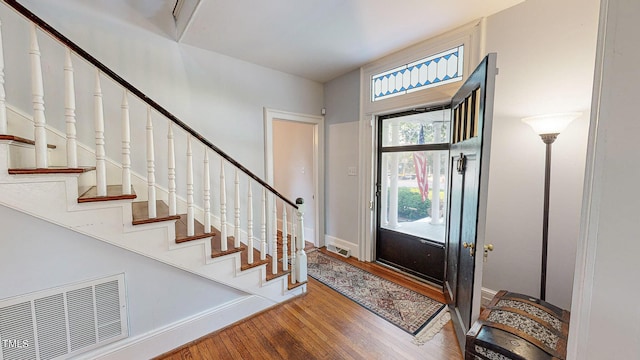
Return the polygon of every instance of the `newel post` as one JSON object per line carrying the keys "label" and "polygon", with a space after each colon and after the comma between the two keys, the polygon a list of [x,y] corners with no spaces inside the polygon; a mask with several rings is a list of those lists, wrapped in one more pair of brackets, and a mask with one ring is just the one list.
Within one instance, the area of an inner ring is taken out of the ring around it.
{"label": "newel post", "polygon": [[305,245],[304,236],[304,225],[303,221],[304,207],[304,201],[301,197],[296,199],[296,204],[298,207],[297,211],[298,223],[299,235],[296,241],[298,249],[297,253],[295,266],[295,270],[297,274],[297,280],[300,282],[307,282],[307,258],[306,254],[304,250]]}

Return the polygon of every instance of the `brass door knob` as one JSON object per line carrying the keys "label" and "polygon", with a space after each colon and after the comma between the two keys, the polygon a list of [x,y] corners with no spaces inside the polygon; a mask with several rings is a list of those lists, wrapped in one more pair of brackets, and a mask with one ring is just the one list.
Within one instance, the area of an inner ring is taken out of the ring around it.
{"label": "brass door knob", "polygon": [[474,249],[475,245],[472,243],[463,242],[463,247],[469,249],[469,254],[472,258],[474,255]]}
{"label": "brass door knob", "polygon": [[486,262],[488,258],[488,255],[489,251],[493,251],[494,247],[493,244],[486,244],[488,245],[484,245],[484,253],[483,258],[484,256],[484,262]]}

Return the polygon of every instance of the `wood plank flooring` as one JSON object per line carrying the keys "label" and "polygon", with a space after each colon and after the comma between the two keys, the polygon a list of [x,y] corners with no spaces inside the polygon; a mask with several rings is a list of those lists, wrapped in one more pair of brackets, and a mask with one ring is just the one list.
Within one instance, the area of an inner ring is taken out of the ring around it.
{"label": "wood plank flooring", "polygon": [[[326,286],[309,278],[307,294],[291,300],[243,321],[194,341],[157,358],[163,360],[194,359],[406,359],[427,359],[436,360],[463,359],[450,321],[432,340],[422,346],[413,345],[412,336]],[[360,262],[351,258],[347,262],[440,301],[445,301],[441,291],[377,264]],[[328,253],[340,259],[344,258]]]}

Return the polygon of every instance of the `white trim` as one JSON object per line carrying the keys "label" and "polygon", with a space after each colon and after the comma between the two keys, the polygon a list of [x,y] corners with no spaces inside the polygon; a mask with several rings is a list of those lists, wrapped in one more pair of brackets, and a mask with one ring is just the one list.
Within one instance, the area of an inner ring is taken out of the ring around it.
{"label": "white trim", "polygon": [[149,358],[162,354],[215,331],[232,324],[256,313],[273,306],[273,303],[259,296],[252,295],[244,297],[180,320],[173,323],[110,345],[88,353],[83,354],[77,359],[126,359]]}
{"label": "white trim", "polygon": [[[595,70],[587,151],[584,183],[583,188],[583,201],[579,239],[577,243],[570,322],[567,346],[567,359],[583,359],[587,358],[589,326],[593,294],[596,252],[597,248],[602,186],[596,183],[598,179],[602,179],[606,162],[603,158],[605,149],[600,149],[598,129],[600,121],[600,106],[603,96],[602,88],[603,74],[605,67],[605,55],[607,44],[607,35],[610,5],[608,0],[602,0],[600,9],[599,26],[595,64]],[[611,18],[616,15],[612,13]]]}
{"label": "white trim", "polygon": [[[358,174],[358,183],[360,191],[358,197],[360,206],[358,206],[358,236],[359,242],[358,246],[359,252],[358,258],[363,261],[373,261],[375,254],[374,220],[375,212],[373,208],[374,201],[373,186],[374,178],[375,147],[375,141],[373,140],[376,130],[372,123],[375,121],[375,116],[368,116],[364,115],[359,123],[359,146],[358,163],[361,170]],[[360,108],[362,113],[362,100]]]}
{"label": "white trim", "polygon": [[[320,234],[324,235],[325,230],[324,225],[324,210],[325,212],[324,200],[324,116],[319,116],[289,112],[272,109],[264,107],[264,116],[265,170],[267,184],[273,185],[274,178],[273,161],[273,120],[280,120],[312,124],[314,128],[313,159],[314,177],[315,215],[315,223],[314,244],[318,247],[324,246],[324,239]],[[272,210],[272,199],[269,198],[267,208]],[[267,224],[272,224],[268,219]]]}
{"label": "white trim", "polygon": [[[180,43],[182,42],[185,35],[190,28],[200,8],[203,1],[201,0],[197,0],[197,4],[192,8],[191,12],[188,17],[187,21],[184,23],[184,27],[181,26],[183,22],[178,20],[185,16],[184,10],[186,9],[184,7],[186,0],[179,0],[178,4],[180,7],[177,17],[174,13],[174,17],[176,25],[176,32],[177,42]],[[189,10],[188,7],[186,10]]]}
{"label": "white trim", "polygon": [[359,259],[359,245],[345,240],[328,235],[325,235],[325,242],[326,246],[332,245],[340,248],[349,250],[351,255],[358,259]]}
{"label": "white trim", "polygon": [[483,287],[482,286],[481,294],[482,292],[481,298],[481,302],[482,306],[486,307],[491,301],[495,296],[497,293],[497,291]]}

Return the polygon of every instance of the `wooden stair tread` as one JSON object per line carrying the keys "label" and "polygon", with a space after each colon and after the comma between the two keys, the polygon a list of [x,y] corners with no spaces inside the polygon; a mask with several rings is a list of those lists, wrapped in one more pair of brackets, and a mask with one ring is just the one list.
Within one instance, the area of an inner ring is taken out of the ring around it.
{"label": "wooden stair tread", "polygon": [[271,262],[270,258],[265,258],[265,260],[260,260],[260,251],[254,248],[253,251],[253,263],[251,264],[248,263],[248,252],[244,250],[241,254],[241,271],[243,271],[256,267],[266,264],[268,264]]}
{"label": "wooden stair tread", "polygon": [[[17,136],[13,135],[0,134],[0,140],[14,141],[17,142],[30,145],[35,145],[35,141]],[[47,144],[48,149],[56,149],[56,145],[51,144]]]}
{"label": "wooden stair tread", "polygon": [[307,284],[307,281],[301,282],[299,282],[299,281],[294,284],[291,283],[291,278],[289,278],[288,285],[288,290],[291,290],[301,286]]}
{"label": "wooden stair tread", "polygon": [[246,253],[247,246],[241,243],[239,248],[235,248],[234,245],[235,239],[232,235],[227,237],[227,251],[221,251],[220,240],[221,233],[217,229],[213,228],[215,234],[216,234],[215,238],[211,240],[211,257],[214,258],[239,252]]}
{"label": "wooden stair tread", "polygon": [[8,174],[79,174],[95,170],[95,167],[84,167],[72,168],[51,166],[46,168],[13,168],[8,170]]}
{"label": "wooden stair tread", "polygon": [[108,201],[118,200],[135,199],[136,195],[132,186],[131,190],[131,194],[123,194],[122,185],[107,185],[107,196],[97,196],[97,187],[93,186],[78,198],[79,203],[93,202]]}
{"label": "wooden stair tread", "polygon": [[149,218],[148,207],[148,201],[136,202],[132,202],[132,209],[133,219],[132,224],[135,225],[145,224],[159,222],[173,220],[177,220],[181,217],[178,215],[169,215],[169,207],[164,201],[160,200],[156,200],[156,218]]}
{"label": "wooden stair tread", "polygon": [[288,275],[292,271],[290,265],[288,270],[283,270],[283,265],[282,261],[278,261],[277,264],[277,273],[275,274],[272,273],[272,268],[271,261],[272,257],[269,255],[267,255],[267,260],[268,258],[269,262],[266,268],[266,273],[267,271],[266,277],[266,281],[268,281],[284,276]]}
{"label": "wooden stair tread", "polygon": [[205,232],[203,224],[196,220],[195,221],[194,232],[194,236],[187,236],[187,214],[181,214],[177,220],[175,226],[176,240],[175,238],[176,243],[181,243],[205,238],[210,237],[219,237],[219,232],[217,236],[214,228],[209,229],[210,232]]}

